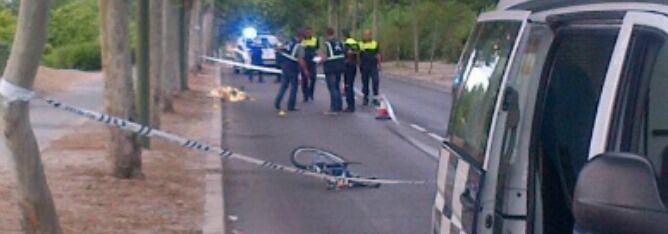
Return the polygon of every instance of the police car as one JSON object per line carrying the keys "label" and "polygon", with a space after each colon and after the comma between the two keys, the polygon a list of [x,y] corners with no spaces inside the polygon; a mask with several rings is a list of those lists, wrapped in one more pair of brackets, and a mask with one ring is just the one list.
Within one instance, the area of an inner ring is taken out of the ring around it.
{"label": "police car", "polygon": [[668,0],[623,1],[619,0],[536,0],[532,1],[502,0],[497,10],[481,15],[460,60],[458,79],[446,138],[441,148],[433,215],[433,233],[668,233],[668,79]]}
{"label": "police car", "polygon": [[[262,49],[262,56],[263,66],[270,67],[277,67],[276,58],[276,49],[279,45],[279,41],[276,36],[269,34],[250,34],[246,32],[242,36],[238,38],[236,43],[236,47],[234,51],[234,55],[235,61],[246,64],[251,64],[251,57],[250,44],[259,44]],[[240,67],[234,67],[234,72],[238,74],[245,70]]]}

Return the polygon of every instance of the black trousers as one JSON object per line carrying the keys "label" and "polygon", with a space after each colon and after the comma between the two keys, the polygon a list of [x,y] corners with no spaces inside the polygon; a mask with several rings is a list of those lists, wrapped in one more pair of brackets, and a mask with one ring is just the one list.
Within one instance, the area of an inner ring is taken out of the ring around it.
{"label": "black trousers", "polygon": [[373,87],[372,92],[373,90],[373,95],[375,96],[379,95],[379,71],[377,65],[361,65],[360,68],[362,75],[362,82],[363,84],[362,91],[364,95],[365,100],[368,100],[369,92],[369,82],[371,81]]}
{"label": "black trousers", "polygon": [[309,100],[313,100],[315,90],[317,73],[316,64],[312,62],[307,61],[306,66],[309,71],[310,75],[308,78],[304,73],[300,74],[302,75],[302,82],[301,80],[302,90],[303,96],[305,101]]}
{"label": "black trousers", "polygon": [[275,108],[280,111],[281,107],[281,104],[286,91],[289,88],[288,104],[287,105],[288,110],[295,110],[298,85],[298,81],[297,80],[299,72],[295,70],[283,69],[284,75],[283,73],[282,82],[274,102]]}
{"label": "black trousers", "polygon": [[345,96],[347,107],[348,110],[353,111],[355,110],[355,97],[354,88],[355,80],[357,73],[358,66],[354,63],[350,64],[346,64],[346,68],[344,76],[344,86]]}
{"label": "black trousers", "polygon": [[[258,80],[259,82],[263,82],[263,72],[258,70],[248,70],[248,78],[250,82],[253,82],[255,74],[259,76]],[[256,61],[252,63],[252,65],[259,66],[263,66],[263,63],[260,61]]]}

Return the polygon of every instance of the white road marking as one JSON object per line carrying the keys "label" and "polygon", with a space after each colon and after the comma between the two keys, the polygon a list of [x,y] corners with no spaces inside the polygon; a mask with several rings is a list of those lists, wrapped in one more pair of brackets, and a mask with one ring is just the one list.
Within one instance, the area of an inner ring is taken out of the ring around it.
{"label": "white road marking", "polygon": [[437,134],[432,132],[421,126],[416,124],[410,124],[409,126],[415,130],[421,133],[423,133],[430,137],[431,138],[439,142],[443,142],[445,139]]}
{"label": "white road marking", "polygon": [[445,140],[444,138],[434,133],[428,133],[428,137],[429,136],[438,141],[441,142]]}
{"label": "white road marking", "polygon": [[427,132],[428,131],[424,128],[418,125],[414,124],[410,124],[410,128],[411,127],[416,130],[423,133]]}

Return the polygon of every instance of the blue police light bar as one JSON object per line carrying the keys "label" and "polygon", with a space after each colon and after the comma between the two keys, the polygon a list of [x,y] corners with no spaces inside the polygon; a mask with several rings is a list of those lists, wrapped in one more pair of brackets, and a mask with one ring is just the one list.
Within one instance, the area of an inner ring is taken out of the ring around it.
{"label": "blue police light bar", "polygon": [[246,27],[248,28],[244,28],[242,32],[244,38],[251,39],[253,39],[257,37],[257,30],[255,28],[251,27]]}

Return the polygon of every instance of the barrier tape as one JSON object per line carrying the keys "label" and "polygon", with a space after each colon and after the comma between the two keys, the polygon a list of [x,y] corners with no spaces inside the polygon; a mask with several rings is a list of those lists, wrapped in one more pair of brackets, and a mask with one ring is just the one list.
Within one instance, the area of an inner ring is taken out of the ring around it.
{"label": "barrier tape", "polygon": [[[204,59],[219,63],[243,68],[253,70],[261,71],[269,73],[278,74],[282,74],[282,71],[279,69],[260,66],[242,63],[234,61],[221,59],[207,56],[202,56]],[[391,104],[385,95],[381,95],[382,99],[388,107],[388,112],[391,118],[395,124],[400,124],[396,116],[393,108]],[[358,89],[353,90],[357,96],[364,96],[364,94]],[[317,78],[323,79],[326,77],[325,74],[317,74]]]}
{"label": "barrier tape", "polygon": [[324,174],[282,165],[232,152],[230,150],[202,143],[195,140],[189,139],[144,125],[120,118],[74,106],[49,98],[38,96],[32,91],[13,84],[3,79],[0,83],[0,95],[4,96],[7,100],[18,101],[28,101],[31,99],[35,99],[43,101],[51,107],[58,109],[126,131],[134,133],[146,137],[160,139],[190,149],[210,154],[215,154],[224,160],[230,159],[234,159],[259,166],[264,168],[307,176],[333,182],[342,180],[363,183],[398,184],[425,184],[425,181],[414,181],[383,179],[345,178],[332,176]]}
{"label": "barrier tape", "polygon": [[215,154],[222,158],[223,160],[234,159],[277,171],[282,171],[316,178],[331,181],[345,180],[354,182],[367,183],[394,184],[425,184],[425,181],[412,181],[402,180],[380,179],[348,178],[337,177],[324,174],[282,165],[235,153],[229,150],[206,144],[153,128],[120,118],[97,112],[76,107],[52,99],[37,97],[53,107],[59,109],[114,127],[146,137],[159,139],[191,149],[206,153]]}
{"label": "barrier tape", "polygon": [[[243,68],[248,69],[260,71],[275,74],[282,74],[282,71],[279,69],[255,65],[242,63],[234,61],[221,59],[207,56],[203,56],[201,57],[207,60],[224,64]],[[324,79],[326,75],[322,74],[317,74],[317,78]]]}

